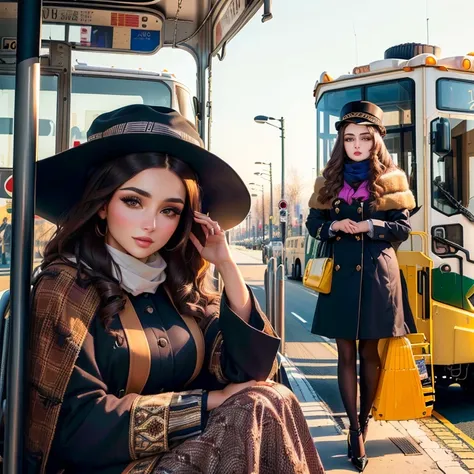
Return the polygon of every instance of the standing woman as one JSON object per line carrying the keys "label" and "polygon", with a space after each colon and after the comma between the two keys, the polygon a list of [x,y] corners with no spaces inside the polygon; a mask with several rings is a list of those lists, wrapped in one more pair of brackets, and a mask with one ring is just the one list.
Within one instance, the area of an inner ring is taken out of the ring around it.
{"label": "standing woman", "polygon": [[[348,456],[359,471],[364,471],[367,461],[364,445],[368,429],[368,420],[378,384],[380,361],[378,351],[378,339],[406,335],[404,320],[400,272],[394,247],[407,239],[410,231],[409,211],[415,207],[415,201],[404,172],[396,167],[382,139],[386,132],[382,124],[383,112],[377,105],[364,101],[346,103],[341,112],[341,119],[336,125],[338,136],[330,159],[321,177],[317,178],[309,203],[310,211],[306,224],[310,235],[321,241],[330,243],[334,259],[331,293],[319,295],[312,327],[313,333],[336,339],[338,350],[338,380],[341,396],[349,419]],[[360,375],[360,414],[357,416],[357,341],[359,341]]]}
{"label": "standing woman", "polygon": [[[266,381],[274,372],[279,341],[233,259],[223,231],[240,223],[249,211],[250,197],[244,184],[230,166],[203,148],[199,135],[183,117],[169,108],[132,105],[96,117],[88,133],[88,142],[37,163],[37,213],[59,226],[46,248],[41,270],[34,283],[30,361],[29,410],[27,440],[29,472],[55,474],[263,473],[320,473],[324,472],[297,399],[285,386]],[[213,291],[208,280],[210,263],[214,265],[223,279],[225,290],[221,295]]]}

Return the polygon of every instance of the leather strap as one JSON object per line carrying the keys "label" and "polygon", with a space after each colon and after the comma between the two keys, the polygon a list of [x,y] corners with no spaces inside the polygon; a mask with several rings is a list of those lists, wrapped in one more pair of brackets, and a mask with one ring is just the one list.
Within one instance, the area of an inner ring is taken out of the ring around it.
{"label": "leather strap", "polygon": [[140,394],[145,386],[148,379],[151,368],[151,356],[149,344],[142,326],[134,308],[128,297],[126,297],[125,307],[119,314],[120,320],[128,343],[129,361],[129,370],[127,384],[125,394],[133,393]]}

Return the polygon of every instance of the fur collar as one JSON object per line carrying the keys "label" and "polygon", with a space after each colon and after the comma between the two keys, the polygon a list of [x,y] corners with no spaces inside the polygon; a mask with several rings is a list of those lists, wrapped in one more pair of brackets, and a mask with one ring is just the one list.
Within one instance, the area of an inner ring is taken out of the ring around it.
{"label": "fur collar", "polygon": [[[413,194],[409,188],[408,182],[405,172],[399,169],[393,169],[382,175],[379,179],[379,183],[383,190],[377,210],[385,211],[392,210],[399,210],[406,209],[410,211],[416,207],[415,200]],[[315,180],[313,193],[309,201],[309,207],[316,209],[332,209],[332,201],[322,204],[318,200],[320,190],[324,187],[325,179],[321,176]]]}

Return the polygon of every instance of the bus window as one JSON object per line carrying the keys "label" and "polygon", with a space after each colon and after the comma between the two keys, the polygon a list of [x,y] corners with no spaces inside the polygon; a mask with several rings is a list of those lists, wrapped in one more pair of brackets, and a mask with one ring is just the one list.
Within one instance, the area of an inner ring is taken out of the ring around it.
{"label": "bus window", "polygon": [[155,106],[171,107],[171,91],[167,84],[161,81],[155,81],[125,78],[113,78],[102,76],[91,76],[73,75],[72,82],[71,109],[71,123],[70,146],[73,146],[74,142],[78,140],[82,142],[86,141],[86,133],[94,119],[101,114],[130,104],[144,104]]}
{"label": "bus window", "polygon": [[[448,216],[462,212],[462,206],[474,212],[474,184],[472,176],[474,163],[474,146],[474,120],[450,119],[451,137],[451,149],[446,155],[442,156],[435,154],[433,149],[431,154],[432,168],[432,203],[433,207]],[[439,119],[432,121],[431,129],[433,134]]]}
{"label": "bus window", "polygon": [[195,126],[197,125],[196,118],[193,101],[190,93],[184,88],[176,84],[176,92],[179,109],[180,114],[182,115],[190,122]]}
{"label": "bus window", "polygon": [[[40,85],[40,93],[38,157],[40,159],[53,155],[56,151],[56,133],[55,133],[57,118],[57,89],[58,81],[56,76],[41,76]],[[0,167],[5,167],[9,168],[13,166],[13,137],[14,97],[15,75],[0,74]]]}

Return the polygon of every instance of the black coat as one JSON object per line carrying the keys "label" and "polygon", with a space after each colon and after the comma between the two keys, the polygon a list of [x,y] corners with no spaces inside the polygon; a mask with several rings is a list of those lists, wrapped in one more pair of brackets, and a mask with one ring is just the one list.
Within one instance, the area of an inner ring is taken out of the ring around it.
{"label": "black coat", "polygon": [[[414,199],[406,183],[406,189],[390,191],[378,210],[372,212],[369,202],[362,202],[355,200],[350,205],[341,199],[334,199],[330,205],[319,205],[314,194],[310,201],[311,208],[306,224],[310,235],[321,241],[328,241],[332,243],[334,265],[331,294],[319,294],[312,329],[313,333],[328,337],[354,340],[365,339],[378,339],[407,334],[403,308],[403,300],[399,266],[394,248],[407,239],[411,229],[408,209],[414,208]],[[329,233],[331,222],[347,218],[357,222],[372,219],[374,230],[372,238],[365,234],[348,234],[339,231],[332,238]],[[320,182],[315,184],[315,194],[325,184],[319,177]],[[397,195],[394,203],[389,194]],[[403,172],[396,170],[397,175]],[[399,207],[393,209],[386,207]]]}

